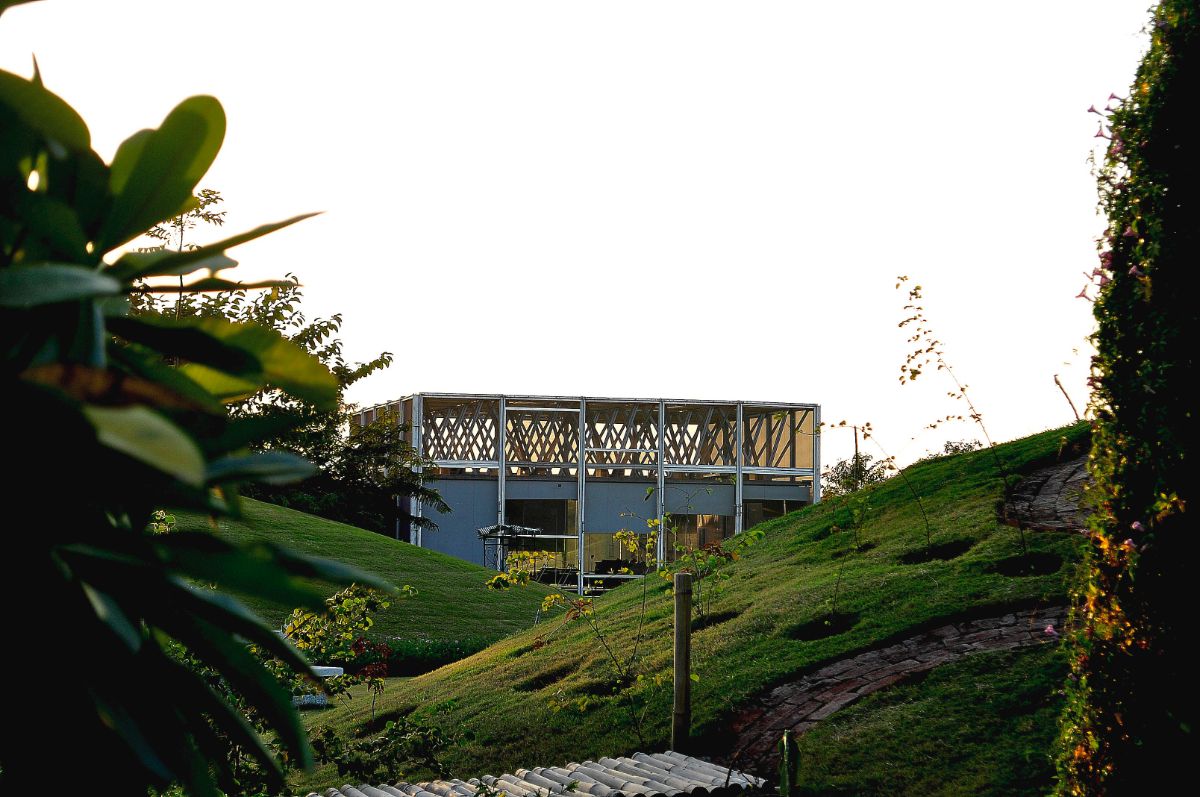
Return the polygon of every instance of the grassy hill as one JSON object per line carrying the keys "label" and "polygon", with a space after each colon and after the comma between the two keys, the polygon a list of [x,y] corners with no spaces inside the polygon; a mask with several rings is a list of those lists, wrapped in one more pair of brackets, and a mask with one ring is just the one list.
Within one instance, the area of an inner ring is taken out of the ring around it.
{"label": "grassy hill", "polygon": [[[694,633],[693,725],[703,751],[729,753],[729,720],[750,698],[819,665],[955,619],[1065,601],[1069,578],[1085,544],[1078,534],[1029,533],[1029,547],[1053,565],[1034,575],[1007,575],[993,565],[1021,553],[1016,530],[997,522],[997,509],[1003,494],[990,450],[920,462],[905,470],[928,512],[935,544],[960,543],[958,556],[908,563],[926,548],[920,508],[897,477],[850,498],[833,499],[763,525],[767,535],[730,568],[731,575],[707,609],[718,623]],[[378,704],[385,716],[407,713],[449,732],[468,728],[445,760],[457,777],[666,746],[670,725],[671,599],[665,581],[650,577],[639,671],[647,677],[632,688],[634,706],[613,692],[613,676],[602,647],[586,622],[551,618],[463,660],[389,688]],[[977,655],[943,667],[919,683],[880,692],[816,727],[803,748],[810,761],[813,793],[975,792],[982,782],[995,793],[1020,793],[1051,778],[1048,751],[1062,665],[1055,651],[1039,650]],[[643,596],[641,584],[629,584],[596,600],[595,621],[612,649],[627,655],[637,634]],[[1085,445],[1086,426],[1079,425],[1004,444],[999,451],[1010,471],[1028,471]],[[332,724],[354,733],[369,717],[369,701],[354,702],[310,717],[312,725]],[[805,639],[834,610],[847,621],[824,638]],[[304,776],[297,785],[327,785],[338,777],[329,769]],[[849,530],[856,506],[860,516],[856,533]],[[934,720],[943,701],[949,719]],[[935,751],[955,750],[953,757],[938,759]],[[1005,702],[1017,687],[1026,697]],[[859,767],[860,780],[841,767]],[[826,728],[849,727],[840,735]]]}
{"label": "grassy hill", "polygon": [[[336,559],[382,576],[397,585],[409,584],[419,590],[416,598],[392,600],[390,608],[376,615],[371,635],[402,649],[447,654],[457,649],[465,655],[509,634],[531,626],[544,593],[543,587],[506,593],[489,592],[482,584],[492,571],[443,554],[409,545],[368,531],[274,505],[247,499],[241,519],[220,518],[216,532],[230,541],[267,540],[310,554]],[[270,623],[278,625],[293,608],[241,596],[246,603]],[[207,516],[178,514],[179,529],[210,528]]]}

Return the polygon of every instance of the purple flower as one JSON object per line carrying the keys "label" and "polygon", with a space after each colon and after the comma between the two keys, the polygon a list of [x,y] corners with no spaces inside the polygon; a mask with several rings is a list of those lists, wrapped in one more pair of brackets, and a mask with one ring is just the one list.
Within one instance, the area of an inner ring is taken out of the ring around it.
{"label": "purple flower", "polygon": [[1051,637],[1057,637],[1058,633],[1055,629],[1053,624],[1048,624],[1044,630],[1044,634]]}
{"label": "purple flower", "polygon": [[1124,146],[1123,142],[1120,138],[1115,138],[1110,148],[1113,155],[1118,155],[1123,152]]}
{"label": "purple flower", "polygon": [[1087,110],[1088,113],[1094,113],[1098,115],[1102,115],[1100,111],[1096,109],[1095,105],[1093,103]]}
{"label": "purple flower", "polygon": [[1131,538],[1127,538],[1127,539],[1123,541],[1122,546],[1128,548],[1132,549],[1134,546],[1133,540]]}
{"label": "purple flower", "polygon": [[1134,521],[1130,527],[1133,531],[1140,533],[1145,531],[1143,524],[1139,521]]}
{"label": "purple flower", "polygon": [[1128,270],[1128,275],[1138,277],[1145,276],[1144,272],[1139,269],[1135,264]]}
{"label": "purple flower", "polygon": [[1103,122],[1101,122],[1097,132],[1094,137],[1099,138],[1110,138],[1104,131]]}
{"label": "purple flower", "polygon": [[1086,283],[1079,293],[1073,298],[1082,299],[1088,299],[1087,292],[1087,287]]}
{"label": "purple flower", "polygon": [[1110,270],[1112,269],[1113,252],[1110,250],[1099,253],[1099,258],[1101,263],[1101,267]]}
{"label": "purple flower", "polygon": [[1126,229],[1122,235],[1125,237],[1137,237],[1137,233],[1134,230],[1130,224]]}

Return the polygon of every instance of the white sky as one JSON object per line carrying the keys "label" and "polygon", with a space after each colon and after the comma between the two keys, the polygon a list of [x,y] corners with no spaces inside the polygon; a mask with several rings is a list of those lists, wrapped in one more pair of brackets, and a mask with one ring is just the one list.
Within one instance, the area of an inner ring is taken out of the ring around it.
{"label": "white sky", "polygon": [[[996,439],[1009,439],[1072,419],[1052,376],[1059,372],[1082,410],[1091,304],[1074,298],[1095,260],[1094,238],[1102,229],[1087,159],[1098,121],[1084,109],[1128,87],[1143,45],[1144,2],[663,2],[284,2],[52,1],[11,9],[0,21],[0,66],[27,76],[35,53],[47,85],[82,112],[105,159],[136,129],[153,126],[186,95],[209,92],[222,100],[230,121],[223,153],[202,185],[224,193],[228,233],[314,209],[327,214],[232,252],[243,266],[226,275],[247,280],[295,272],[305,284],[309,315],[344,313],[347,351],[359,360],[385,349],[397,353],[397,365],[355,387],[349,398],[368,405],[417,390],[806,401],[823,403],[825,420],[872,421],[883,444],[903,462],[978,431],[963,425],[921,434],[934,417],[959,410],[937,373],[901,389],[896,376],[906,351],[895,275],[905,272],[925,286],[927,313]],[[847,455],[849,435],[837,432],[823,440],[825,462]]]}

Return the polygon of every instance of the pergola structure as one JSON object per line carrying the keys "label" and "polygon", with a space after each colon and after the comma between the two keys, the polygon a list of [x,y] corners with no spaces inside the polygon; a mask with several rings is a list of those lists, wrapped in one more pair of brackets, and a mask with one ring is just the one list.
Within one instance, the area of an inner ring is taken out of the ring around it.
{"label": "pergola structure", "polygon": [[[610,536],[623,528],[645,532],[647,520],[671,517],[676,536],[683,535],[685,544],[707,544],[737,533],[755,523],[820,499],[819,404],[768,402],[420,393],[359,412],[360,425],[386,418],[406,426],[409,443],[429,463],[424,478],[452,506],[453,514],[437,517],[439,531],[423,533],[418,524],[407,530],[410,542],[479,561],[477,528],[519,526],[543,530],[532,537],[563,542],[557,551],[562,569],[575,568],[581,592],[589,580],[629,577],[612,574],[623,554]],[[670,559],[677,540],[659,539],[658,560]],[[424,509],[415,502],[410,511],[419,518]],[[472,540],[469,553],[463,541]]]}

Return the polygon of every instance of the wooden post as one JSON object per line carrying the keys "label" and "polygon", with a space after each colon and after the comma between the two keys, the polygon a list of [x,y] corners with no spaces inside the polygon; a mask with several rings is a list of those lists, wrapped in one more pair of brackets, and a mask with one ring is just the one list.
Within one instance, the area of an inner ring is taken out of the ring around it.
{"label": "wooden post", "polygon": [[691,717],[690,638],[692,585],[691,573],[674,573],[674,694],[671,739],[671,749],[677,752],[686,752],[689,745],[690,723]]}

